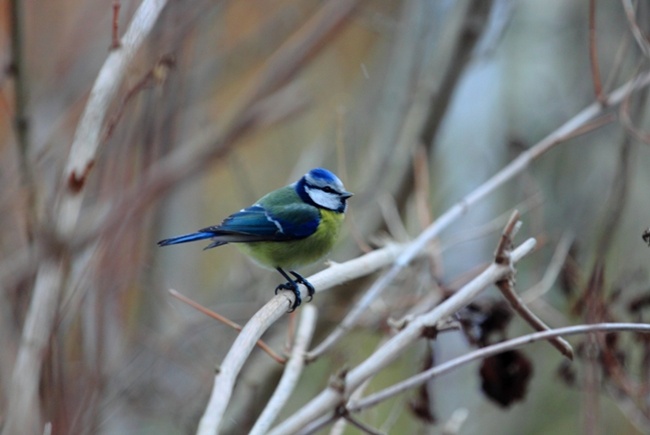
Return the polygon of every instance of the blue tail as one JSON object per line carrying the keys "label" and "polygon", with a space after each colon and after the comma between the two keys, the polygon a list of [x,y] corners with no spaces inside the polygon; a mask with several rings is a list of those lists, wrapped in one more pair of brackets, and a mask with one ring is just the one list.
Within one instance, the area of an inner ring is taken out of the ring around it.
{"label": "blue tail", "polygon": [[164,246],[177,244],[189,242],[211,238],[215,236],[215,234],[211,232],[195,232],[197,233],[188,234],[180,236],[170,238],[159,241],[158,244],[160,246]]}

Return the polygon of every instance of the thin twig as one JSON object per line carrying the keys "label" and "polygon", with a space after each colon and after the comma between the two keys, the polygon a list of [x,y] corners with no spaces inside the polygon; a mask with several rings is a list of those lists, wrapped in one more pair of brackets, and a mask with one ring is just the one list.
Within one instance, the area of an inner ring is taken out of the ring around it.
{"label": "thin twig", "polygon": [[113,9],[112,32],[112,39],[111,48],[112,50],[117,49],[121,46],[119,36],[119,14],[121,6],[120,0],[113,1]]}
{"label": "thin twig", "polygon": [[639,26],[637,22],[635,10],[631,0],[621,0],[624,8],[625,12],[627,18],[633,35],[641,51],[646,58],[650,58],[650,42],[646,38],[643,31]]}
{"label": "thin twig", "polygon": [[[526,322],[537,331],[546,331],[551,329],[526,306],[516,292],[512,280],[507,278],[498,282],[497,286],[510,305],[520,316]],[[569,360],[573,360],[574,354],[572,347],[567,341],[560,337],[553,337],[549,339],[549,343],[555,347],[562,355],[566,356]]]}
{"label": "thin twig", "polygon": [[19,164],[21,175],[21,182],[24,192],[26,210],[25,229],[27,241],[31,246],[34,236],[34,227],[37,222],[37,208],[36,204],[37,198],[36,186],[29,158],[31,143],[30,133],[31,129],[28,106],[29,102],[29,83],[26,71],[24,47],[24,2],[20,0],[11,0],[10,4],[11,64],[9,70],[14,77],[15,102],[14,127],[16,134],[18,148]]}
{"label": "thin twig", "polygon": [[[634,122],[630,113],[630,107],[631,93],[624,100],[621,104],[619,110],[619,117],[621,123],[630,134],[632,136],[639,141],[646,144],[650,144],[650,134],[643,131],[636,127]],[[638,103],[638,107],[645,108],[643,102],[647,97],[647,95],[643,95],[642,101]],[[637,118],[643,119],[642,115],[637,114]]]}
{"label": "thin twig", "polygon": [[[511,267],[511,273],[502,279],[496,282],[496,285],[510,305],[520,316],[525,321],[538,332],[551,329],[527,307],[515,291],[515,287],[514,268]],[[495,254],[495,264],[511,265],[510,258],[510,254],[512,247],[512,236],[519,223],[519,212],[515,210],[509,220],[504,230]],[[560,337],[549,338],[550,344],[554,346],[565,356],[573,361],[573,350],[570,344]]]}
{"label": "thin twig", "polygon": [[575,237],[571,232],[568,231],[563,234],[558,243],[552,258],[541,280],[522,294],[521,298],[524,303],[529,303],[539,298],[549,291],[555,281],[562,270]]}
{"label": "thin twig", "polygon": [[533,333],[505,341],[476,350],[460,357],[455,358],[378,392],[368,396],[363,399],[348,405],[347,409],[351,412],[357,412],[375,405],[387,399],[428,382],[432,378],[451,371],[467,363],[485,358],[532,343],[549,339],[555,337],[566,336],[598,332],[612,332],[631,331],[639,333],[650,333],[650,324],[624,323],[604,323],[572,326]]}
{"label": "thin twig", "polygon": [[592,82],[594,89],[596,100],[602,104],[605,104],[605,99],[604,97],[598,61],[598,53],[596,39],[596,9],[595,0],[589,0],[589,53],[592,76]]}
{"label": "thin twig", "polygon": [[[177,291],[173,289],[168,289],[169,293],[174,297],[190,306],[200,312],[238,331],[242,331],[242,326],[235,322],[203,306]],[[286,358],[279,355],[268,345],[262,340],[258,340],[255,344],[259,347],[278,363],[282,364],[286,364]]]}
{"label": "thin twig", "polygon": [[519,214],[518,210],[514,210],[511,214],[502,232],[499,242],[495,251],[495,256],[494,263],[499,264],[510,265],[510,253],[512,249],[514,236],[520,224],[519,219]]}
{"label": "thin twig", "polygon": [[346,413],[343,418],[362,432],[371,435],[385,435],[384,433],[373,428],[358,420],[348,413]]}

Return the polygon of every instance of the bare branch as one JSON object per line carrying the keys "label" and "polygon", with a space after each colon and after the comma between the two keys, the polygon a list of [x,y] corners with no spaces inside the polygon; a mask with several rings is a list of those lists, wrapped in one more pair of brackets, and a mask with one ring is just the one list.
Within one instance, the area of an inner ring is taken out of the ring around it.
{"label": "bare branch", "polygon": [[[359,365],[346,374],[344,390],[339,392],[336,388],[327,388],[284,422],[272,430],[270,434],[276,435],[293,433],[333,409],[348,395],[362,384],[366,379],[373,376],[403,353],[405,349],[420,338],[424,329],[431,326],[435,326],[438,322],[452,315],[465,305],[489,285],[501,279],[510,272],[510,267],[493,263],[473,280],[428,313],[418,316],[402,330],[390,339]],[[514,264],[534,249],[536,243],[534,239],[529,239],[512,252],[512,260]]]}
{"label": "bare branch", "polygon": [[[527,307],[515,291],[515,286],[514,269],[510,261],[510,253],[512,246],[512,232],[518,225],[519,212],[515,210],[504,230],[495,254],[494,263],[508,265],[511,269],[511,273],[495,283],[497,287],[514,310],[531,326],[538,331],[550,330],[551,329]],[[548,341],[561,352],[564,356],[573,361],[573,350],[570,344],[560,337],[554,337]]]}
{"label": "bare branch", "polygon": [[[289,291],[283,291],[274,297],[251,318],[233,344],[217,374],[210,399],[203,416],[197,433],[201,434],[216,433],[232,393],[236,378],[255,343],[268,328],[272,324],[284,314],[288,308],[293,305],[294,294]],[[308,278],[318,293],[340,284],[371,273],[393,261],[404,247],[399,245],[392,245],[341,264],[337,264]]]}
{"label": "bare branch", "polygon": [[[452,223],[468,212],[473,205],[492,193],[499,187],[522,172],[536,159],[563,141],[568,137],[572,137],[606,110],[601,104],[592,103],[534,146],[523,152],[507,166],[462,199],[438,218],[410,244],[408,249],[403,252],[394,264],[392,268],[388,271],[370,287],[333,332],[310,353],[310,357],[314,358],[324,353],[348,331],[353,327],[372,301],[376,299],[384,290],[428,243]],[[650,72],[645,72],[614,91],[607,98],[607,106],[619,104],[629,93],[646,86],[650,83]]]}
{"label": "bare branch", "polygon": [[[100,72],[75,135],[75,140],[70,151],[66,176],[68,182],[58,205],[56,220],[57,229],[67,235],[77,225],[85,177],[92,166],[97,149],[102,123],[109,104],[114,95],[127,67],[133,56],[152,28],[166,0],[145,0],[136,12],[123,41],[122,48],[110,54]],[[47,258],[42,262],[37,274],[32,298],[24,325],[21,340],[8,394],[10,398],[3,434],[41,432],[38,391],[41,375],[41,368],[59,304],[59,296],[67,273],[64,259]]]}
{"label": "bare branch", "polygon": [[604,323],[572,326],[533,333],[505,341],[479,349],[457,358],[448,361],[401,382],[348,405],[348,410],[353,413],[373,406],[391,397],[421,385],[435,377],[448,372],[470,362],[498,354],[505,351],[518,348],[525,345],[555,337],[574,335],[597,332],[631,331],[643,333],[650,333],[650,324],[624,323]]}
{"label": "bare branch", "polygon": [[301,311],[301,317],[290,359],[286,365],[283,375],[280,380],[273,395],[271,397],[264,410],[251,430],[248,434],[255,435],[262,435],[266,433],[276,418],[293,391],[302,373],[305,361],[305,354],[311,340],[316,325],[317,315],[317,310],[315,306],[311,305],[305,305]]}
{"label": "bare branch", "polygon": [[121,41],[120,48],[111,51],[100,71],[94,84],[84,111],[75,134],[64,173],[66,180],[66,201],[61,209],[58,223],[60,231],[66,234],[73,230],[76,224],[82,197],[79,193],[83,188],[88,174],[93,167],[98,148],[101,142],[101,132],[109,105],[116,95],[128,67],[146,37],[151,31],[160,13],[166,4],[166,0],[145,0],[136,12],[128,29]]}

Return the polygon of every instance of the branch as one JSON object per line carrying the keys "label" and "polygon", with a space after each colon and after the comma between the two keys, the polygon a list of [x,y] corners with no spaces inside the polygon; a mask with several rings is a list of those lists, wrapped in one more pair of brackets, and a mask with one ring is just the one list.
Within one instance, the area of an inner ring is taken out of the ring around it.
{"label": "branch", "polygon": [[416,375],[406,380],[352,403],[347,407],[350,412],[356,412],[373,406],[389,398],[413,388],[420,386],[435,377],[455,369],[462,365],[529,344],[557,337],[596,332],[632,331],[642,333],[650,333],[650,324],[622,323],[604,323],[598,324],[571,326],[533,333],[482,348],[451,360]]}
{"label": "branch", "polygon": [[[585,133],[593,127],[590,123],[606,110],[604,106],[596,102],[588,106],[534,146],[523,152],[508,165],[462,199],[443,214],[418,236],[400,256],[394,264],[392,268],[373,284],[332,333],[310,353],[310,358],[315,358],[325,352],[356,324],[367,308],[415,257],[420,252],[425,248],[427,244],[451,224],[467,213],[472,206],[486,197],[502,185],[524,171],[535,160],[569,137]],[[630,93],[648,85],[650,81],[650,72],[646,72],[631,80],[611,93],[606,99],[606,108],[618,104]],[[595,126],[601,126],[597,121]]]}
{"label": "branch", "polygon": [[[92,165],[97,148],[101,126],[108,106],[117,89],[126,68],[144,39],[149,34],[166,0],[145,0],[137,10],[122,43],[122,48],[111,53],[102,68],[93,88],[83,116],[75,134],[75,138],[68,159],[68,166],[65,173],[68,181],[57,205],[56,228],[66,235],[77,226],[85,178]],[[50,257],[44,260],[38,270],[32,297],[23,328],[21,341],[7,394],[8,406],[3,434],[42,432],[38,391],[41,378],[42,361],[45,356],[49,339],[54,327],[54,321],[59,305],[59,297],[67,272],[67,263],[63,259]]]}
{"label": "branch", "polygon": [[[282,291],[262,307],[246,324],[228,352],[215,378],[211,396],[205,410],[198,429],[197,434],[212,434],[217,432],[222,418],[232,393],[235,382],[241,368],[259,338],[263,333],[293,305],[295,295],[290,291]],[[341,264],[337,264],[308,278],[318,293],[348,281],[370,274],[392,262],[405,247],[398,245],[390,245],[382,249],[371,252],[363,256]],[[304,300],[307,294],[302,294]]]}
{"label": "branch", "polygon": [[[529,309],[515,291],[515,286],[514,269],[510,263],[510,253],[512,246],[512,233],[521,224],[518,220],[519,214],[515,209],[503,233],[495,254],[494,263],[508,265],[511,269],[511,273],[502,279],[496,282],[497,287],[513,309],[525,321],[538,332],[551,329]],[[551,344],[570,360],[573,360],[574,353],[570,344],[560,337],[555,337],[548,340]]]}
{"label": "branch", "polygon": [[236,378],[248,356],[263,333],[277,320],[285,313],[287,307],[284,298],[275,297],[254,315],[244,327],[224,359],[222,364],[217,370],[211,395],[198,427],[197,435],[217,434],[223,415],[231,397]]}
{"label": "branch", "polygon": [[21,182],[25,190],[26,220],[26,236],[29,244],[32,245],[34,228],[37,219],[36,202],[36,187],[32,170],[29,160],[29,154],[31,145],[30,130],[30,122],[28,106],[29,102],[29,83],[25,67],[24,28],[24,2],[16,0],[10,1],[11,60],[10,71],[13,76],[15,93],[14,101],[15,105],[14,126],[17,139],[19,162],[19,166],[21,174]]}
{"label": "branch", "polygon": [[[358,366],[347,373],[342,387],[336,388],[332,386],[322,392],[284,422],[269,433],[273,435],[295,433],[301,428],[330,411],[334,410],[349,394],[361,385],[364,381],[377,373],[401,355],[407,347],[422,337],[423,330],[436,325],[440,321],[452,315],[474,298],[485,288],[491,284],[507,276],[511,270],[509,265],[501,265],[493,263],[473,280],[428,313],[418,316],[402,330],[391,338]],[[536,244],[535,239],[529,239],[512,252],[512,262],[515,263],[533,250]]]}
{"label": "branch", "polygon": [[292,353],[281,378],[274,393],[271,397],[262,413],[249,433],[251,435],[262,435],[268,432],[269,429],[293,391],[301,375],[305,362],[305,354],[313,335],[315,329],[317,317],[317,309],[311,305],[306,305],[301,311],[301,316]]}

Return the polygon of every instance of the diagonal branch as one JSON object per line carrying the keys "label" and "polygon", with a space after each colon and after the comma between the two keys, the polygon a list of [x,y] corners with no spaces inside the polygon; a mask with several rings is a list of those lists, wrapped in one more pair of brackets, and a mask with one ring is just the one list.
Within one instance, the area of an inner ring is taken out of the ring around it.
{"label": "diagonal branch", "polygon": [[[197,434],[212,434],[217,432],[230,398],[238,375],[259,337],[293,305],[294,294],[289,291],[282,291],[262,307],[246,324],[228,352],[215,378],[211,395],[198,428]],[[363,256],[341,264],[337,264],[308,278],[318,293],[340,284],[374,272],[392,262],[405,247],[398,245],[391,245],[382,249],[371,252]]]}
{"label": "diagonal branch", "polygon": [[650,324],[624,323],[604,323],[572,326],[533,333],[505,341],[476,350],[460,357],[455,358],[416,375],[406,380],[384,389],[348,405],[347,409],[351,412],[356,412],[373,406],[389,398],[413,388],[420,386],[435,377],[455,369],[462,365],[498,354],[508,350],[515,349],[528,344],[557,337],[597,332],[632,331],[640,333],[650,333]]}
{"label": "diagonal branch", "polygon": [[[513,309],[525,321],[537,331],[549,330],[550,328],[529,309],[515,291],[515,284],[514,269],[510,263],[510,253],[512,246],[512,231],[520,223],[518,220],[519,212],[515,210],[512,215],[503,233],[495,254],[494,263],[508,265],[511,267],[511,273],[495,283],[497,287]],[[570,360],[573,360],[574,353],[572,347],[567,341],[560,337],[552,337],[548,341],[565,356]]]}
{"label": "diagonal branch", "polygon": [[301,311],[300,323],[297,330],[295,341],[290,358],[274,393],[269,400],[264,410],[249,433],[249,435],[264,435],[269,429],[293,391],[301,375],[305,362],[305,354],[315,329],[317,317],[317,310],[315,306],[311,305],[306,305]]}
{"label": "diagonal branch", "polygon": [[353,327],[368,307],[415,257],[426,245],[460,217],[466,214],[474,204],[480,201],[517,175],[523,172],[533,161],[570,137],[585,133],[593,128],[601,126],[600,122],[591,123],[609,107],[621,103],[628,94],[644,87],[650,83],[650,72],[644,72],[617,89],[606,98],[607,104],[604,106],[596,102],[588,106],[534,146],[523,152],[508,165],[462,199],[438,218],[410,244],[408,249],[402,253],[391,269],[375,282],[351,310],[333,332],[310,353],[310,357],[314,358],[324,353],[348,331]]}
{"label": "diagonal branch", "polygon": [[[432,310],[417,317],[402,330],[390,339],[359,365],[346,374],[343,392],[336,388],[327,388],[284,422],[269,433],[275,435],[294,433],[311,422],[332,411],[353,391],[357,388],[367,379],[373,376],[392,362],[402,354],[406,348],[422,337],[422,333],[426,328],[434,326],[440,321],[452,315],[474,298],[486,287],[506,276],[510,271],[510,266],[493,263],[473,280]],[[512,252],[512,262],[515,263],[533,250],[536,244],[535,239],[529,239]]]}

